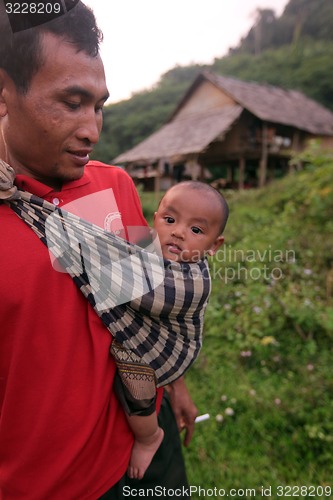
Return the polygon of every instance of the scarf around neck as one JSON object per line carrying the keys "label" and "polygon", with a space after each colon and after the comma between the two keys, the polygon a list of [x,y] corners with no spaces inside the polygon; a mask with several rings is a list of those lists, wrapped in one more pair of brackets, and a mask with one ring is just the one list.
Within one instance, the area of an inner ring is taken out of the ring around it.
{"label": "scarf around neck", "polygon": [[0,159],[0,200],[7,205],[30,227],[49,250],[51,261],[57,260],[64,272],[68,273],[99,316],[106,327],[119,344],[132,351],[155,371],[157,386],[166,385],[180,377],[189,367],[198,356],[202,343],[203,319],[211,289],[211,285],[208,264],[205,259],[196,263],[178,263],[164,259],[156,253],[154,244],[144,248],[123,239],[30,193],[18,190],[14,184],[15,176],[14,170]]}

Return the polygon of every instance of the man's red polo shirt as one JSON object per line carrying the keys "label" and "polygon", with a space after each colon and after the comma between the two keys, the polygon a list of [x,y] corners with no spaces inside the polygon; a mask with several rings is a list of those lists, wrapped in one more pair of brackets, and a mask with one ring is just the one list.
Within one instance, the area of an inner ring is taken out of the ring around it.
{"label": "man's red polo shirt", "polygon": [[[0,260],[1,264],[0,281],[1,296],[0,307],[0,498],[34,500],[95,500],[120,479],[126,470],[133,440],[123,412],[113,391],[115,365],[109,352],[111,336],[77,287],[69,276],[53,269],[47,249],[28,226],[8,206],[0,205]],[[49,201],[77,212],[108,230],[117,232],[135,226],[146,226],[136,191],[129,176],[121,169],[90,161],[81,180],[67,183],[60,193],[30,178],[18,175],[17,184],[20,188],[33,193]]]}

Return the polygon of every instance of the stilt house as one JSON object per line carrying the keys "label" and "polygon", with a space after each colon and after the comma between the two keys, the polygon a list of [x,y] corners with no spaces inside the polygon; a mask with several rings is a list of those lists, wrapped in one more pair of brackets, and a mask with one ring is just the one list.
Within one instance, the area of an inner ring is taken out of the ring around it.
{"label": "stilt house", "polygon": [[272,86],[246,82],[205,72],[197,77],[180,102],[172,115],[164,126],[134,147],[115,158],[114,162],[124,166],[136,181],[154,180],[155,189],[166,188],[171,183],[186,178],[205,179],[210,166],[219,179],[220,187],[227,186],[240,188],[265,185],[271,178],[283,175],[290,169],[289,161],[293,152],[302,152],[311,138],[320,138],[323,147],[333,147],[333,113],[301,93]]}

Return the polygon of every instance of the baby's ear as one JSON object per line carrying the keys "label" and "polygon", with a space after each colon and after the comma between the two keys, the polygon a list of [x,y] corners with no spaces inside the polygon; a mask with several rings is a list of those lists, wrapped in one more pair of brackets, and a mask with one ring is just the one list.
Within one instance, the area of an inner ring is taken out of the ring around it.
{"label": "baby's ear", "polygon": [[221,245],[223,244],[224,240],[224,236],[220,235],[215,241],[212,246],[208,251],[208,255],[212,256],[215,255],[215,254]]}

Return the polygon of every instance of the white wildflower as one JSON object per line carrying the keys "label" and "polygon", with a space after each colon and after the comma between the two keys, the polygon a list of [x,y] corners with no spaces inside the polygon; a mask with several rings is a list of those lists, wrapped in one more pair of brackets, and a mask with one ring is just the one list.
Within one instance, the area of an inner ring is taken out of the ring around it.
{"label": "white wildflower", "polygon": [[240,354],[241,357],[251,357],[252,355],[252,351],[248,350],[249,351],[241,351]]}

